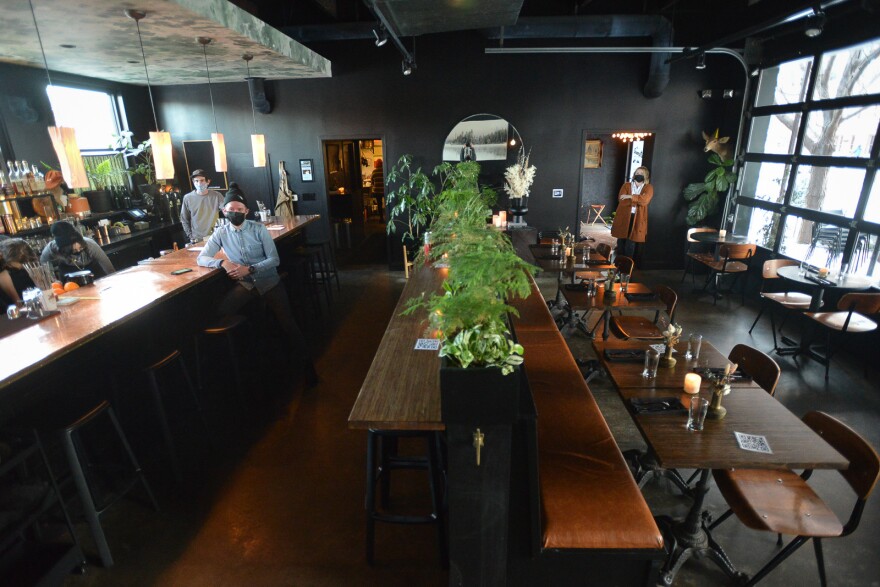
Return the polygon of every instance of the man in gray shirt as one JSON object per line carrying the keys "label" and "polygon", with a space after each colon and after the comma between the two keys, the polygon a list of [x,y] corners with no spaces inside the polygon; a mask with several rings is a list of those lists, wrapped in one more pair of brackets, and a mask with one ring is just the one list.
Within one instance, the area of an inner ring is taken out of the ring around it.
{"label": "man in gray shirt", "polygon": [[223,195],[217,191],[208,189],[209,182],[202,169],[197,169],[192,172],[191,177],[195,190],[185,195],[181,206],[180,217],[184,231],[191,242],[196,242],[200,241],[210,234],[219,215],[219,211],[223,204]]}

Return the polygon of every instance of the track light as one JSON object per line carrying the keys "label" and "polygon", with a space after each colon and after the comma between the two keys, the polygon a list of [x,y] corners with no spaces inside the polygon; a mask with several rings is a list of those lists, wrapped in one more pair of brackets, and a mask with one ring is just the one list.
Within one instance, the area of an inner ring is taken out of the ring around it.
{"label": "track light", "polygon": [[375,45],[380,48],[388,42],[388,33],[383,24],[379,24],[378,29],[374,28],[372,31],[375,38]]}
{"label": "track light", "polygon": [[411,75],[416,67],[416,64],[413,58],[405,58],[402,62],[402,74],[406,76]]}
{"label": "track light", "polygon": [[824,11],[819,10],[811,17],[806,20],[806,27],[803,33],[808,37],[813,38],[822,34],[826,20],[826,16]]}
{"label": "track light", "polygon": [[698,54],[695,69],[702,70],[706,69],[706,53],[702,52]]}

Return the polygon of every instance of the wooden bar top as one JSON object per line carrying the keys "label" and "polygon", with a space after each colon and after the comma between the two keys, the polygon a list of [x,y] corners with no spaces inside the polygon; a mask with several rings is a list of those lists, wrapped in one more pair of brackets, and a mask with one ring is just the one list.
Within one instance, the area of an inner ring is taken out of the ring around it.
{"label": "wooden bar top", "polygon": [[437,351],[415,350],[416,340],[424,337],[427,326],[424,310],[408,316],[401,316],[407,300],[424,292],[428,294],[439,291],[447,273],[446,269],[423,267],[411,274],[398,302],[349,417],[349,427],[355,429],[416,430],[445,430],[441,415],[439,376],[440,359]]}
{"label": "wooden bar top", "polygon": [[[59,305],[60,314],[0,339],[0,389],[5,387],[132,318],[141,314],[163,301],[215,275],[221,275],[221,270],[198,267],[195,260],[196,252],[181,249],[162,258],[160,263],[135,266],[99,279],[93,284],[62,295],[59,299],[79,298],[78,302],[68,305]],[[296,217],[286,222],[277,222],[285,228],[270,233],[275,241],[297,232],[317,219],[317,215]],[[179,275],[171,275],[172,270],[188,268],[193,270]]]}

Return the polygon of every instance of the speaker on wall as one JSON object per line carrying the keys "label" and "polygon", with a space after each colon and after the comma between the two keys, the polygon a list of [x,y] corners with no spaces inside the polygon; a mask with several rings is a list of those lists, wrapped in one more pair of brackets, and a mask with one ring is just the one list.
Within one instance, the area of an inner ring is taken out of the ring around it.
{"label": "speaker on wall", "polygon": [[256,111],[262,114],[268,114],[272,112],[272,105],[267,96],[265,85],[265,78],[249,77],[247,80],[251,98],[255,107]]}

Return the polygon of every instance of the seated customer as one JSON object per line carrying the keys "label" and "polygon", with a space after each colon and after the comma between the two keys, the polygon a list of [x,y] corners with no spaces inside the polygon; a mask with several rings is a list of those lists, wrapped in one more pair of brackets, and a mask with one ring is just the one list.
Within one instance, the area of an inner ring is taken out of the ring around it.
{"label": "seated customer", "polygon": [[84,236],[70,223],[66,221],[57,221],[51,225],[51,233],[54,239],[45,246],[40,257],[40,262],[52,264],[59,278],[64,279],[65,274],[86,270],[90,270],[96,277],[102,277],[115,271],[111,262],[100,246],[93,240]]}
{"label": "seated customer", "polygon": [[[222,315],[233,314],[250,301],[258,297],[262,297],[290,342],[294,365],[301,367],[307,386],[312,387],[317,384],[317,375],[302,333],[294,320],[285,287],[281,282],[276,268],[279,264],[279,258],[275,244],[265,226],[259,222],[244,220],[248,211],[244,195],[235,183],[231,183],[224,200],[223,211],[229,223],[212,232],[197,260],[200,266],[224,269],[229,277],[236,282],[219,303],[218,312]],[[228,259],[213,258],[222,249]]]}
{"label": "seated customer", "polygon": [[24,263],[34,263],[38,262],[38,257],[31,247],[25,240],[18,238],[13,238],[0,241],[0,255],[5,261],[7,270],[11,279],[16,292],[20,297],[25,289],[35,287],[35,285],[24,267]]}
{"label": "seated customer", "polygon": [[8,305],[12,304],[20,300],[17,292],[13,284],[13,282],[1,253],[0,255],[0,303],[4,308]]}

